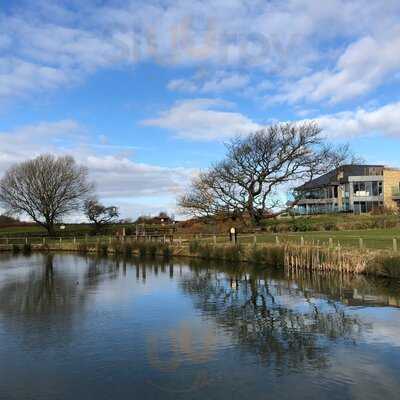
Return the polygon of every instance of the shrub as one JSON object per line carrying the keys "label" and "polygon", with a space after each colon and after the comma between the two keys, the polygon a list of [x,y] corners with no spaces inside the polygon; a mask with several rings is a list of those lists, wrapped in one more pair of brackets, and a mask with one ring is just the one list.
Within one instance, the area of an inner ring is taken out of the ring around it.
{"label": "shrub", "polygon": [[195,254],[199,251],[200,247],[201,247],[199,242],[197,240],[193,240],[189,242],[189,253],[191,254]]}
{"label": "shrub", "polygon": [[197,252],[200,257],[204,259],[209,260],[213,258],[213,248],[211,245],[207,244],[206,245],[200,246]]}
{"label": "shrub", "polygon": [[263,248],[258,248],[257,246],[253,246],[253,247],[249,255],[249,261],[255,264],[260,264],[262,263],[264,259],[264,255]]}
{"label": "shrub", "polygon": [[225,260],[235,262],[240,261],[242,249],[240,245],[232,245],[225,248]]}
{"label": "shrub", "polygon": [[101,254],[102,255],[107,255],[108,253],[108,245],[105,243],[101,243],[97,245],[96,248],[97,253]]}
{"label": "shrub", "polygon": [[338,228],[337,224],[331,221],[327,222],[326,221],[323,225],[324,230],[327,231],[333,231],[338,230]]}
{"label": "shrub", "polygon": [[372,223],[371,222],[372,227],[377,228],[385,229],[390,228],[395,228],[397,225],[397,221],[392,218],[390,218],[386,215],[378,215]]}
{"label": "shrub", "polygon": [[153,242],[149,242],[148,244],[147,242],[147,253],[149,256],[154,258],[157,255],[158,251],[158,244]]}
{"label": "shrub", "polygon": [[213,258],[216,260],[224,260],[225,258],[225,248],[222,246],[214,246],[213,251]]}
{"label": "shrub", "polygon": [[133,248],[132,244],[128,243],[124,243],[123,246],[123,254],[128,257],[132,255],[133,249]]}
{"label": "shrub", "polygon": [[270,246],[258,248],[254,246],[250,254],[250,261],[255,264],[261,265],[262,264],[269,267],[278,268],[282,268],[284,264],[284,248],[281,246]]}
{"label": "shrub", "polygon": [[141,257],[145,257],[147,253],[147,246],[146,242],[139,242],[137,246],[140,258]]}
{"label": "shrub", "polygon": [[88,252],[88,245],[85,243],[79,243],[77,247],[77,250],[82,253],[84,253]]}
{"label": "shrub", "polygon": [[370,261],[366,268],[366,273],[369,274],[377,275],[385,277],[396,278],[400,278],[400,255],[383,255],[376,257],[371,261]]}
{"label": "shrub", "polygon": [[113,240],[111,244],[111,247],[115,254],[117,255],[123,253],[123,245],[121,241],[119,240]]}
{"label": "shrub", "polygon": [[172,251],[171,247],[167,244],[163,244],[162,249],[162,255],[164,259],[169,259],[172,255]]}
{"label": "shrub", "polygon": [[296,219],[295,219],[291,222],[293,230],[293,231],[298,232],[304,232],[313,230],[313,228],[311,220],[308,218],[298,218]]}

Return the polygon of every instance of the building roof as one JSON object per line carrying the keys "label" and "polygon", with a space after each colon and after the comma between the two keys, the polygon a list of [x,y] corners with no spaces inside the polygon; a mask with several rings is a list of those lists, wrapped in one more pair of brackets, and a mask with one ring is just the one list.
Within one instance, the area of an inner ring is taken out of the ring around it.
{"label": "building roof", "polygon": [[296,188],[296,190],[300,191],[309,190],[321,188],[332,185],[336,185],[348,182],[350,176],[361,176],[378,175],[382,175],[383,171],[386,167],[382,165],[369,165],[354,164],[350,165],[344,165],[331,171],[312,180]]}

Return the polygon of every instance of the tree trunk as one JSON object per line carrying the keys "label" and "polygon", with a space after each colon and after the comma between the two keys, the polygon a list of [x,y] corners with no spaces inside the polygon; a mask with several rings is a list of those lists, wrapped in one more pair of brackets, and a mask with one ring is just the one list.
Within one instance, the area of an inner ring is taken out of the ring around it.
{"label": "tree trunk", "polygon": [[54,224],[52,223],[50,223],[46,225],[46,228],[49,236],[53,236],[55,235],[55,231]]}
{"label": "tree trunk", "polygon": [[254,207],[249,207],[248,210],[251,220],[254,225],[258,227],[260,225],[262,218],[262,212],[261,214],[259,210],[254,209]]}

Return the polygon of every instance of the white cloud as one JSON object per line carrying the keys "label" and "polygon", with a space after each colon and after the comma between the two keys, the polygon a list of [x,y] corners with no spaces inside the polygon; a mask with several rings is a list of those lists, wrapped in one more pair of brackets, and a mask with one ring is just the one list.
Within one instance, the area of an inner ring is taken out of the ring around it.
{"label": "white cloud", "polygon": [[[43,122],[32,125],[28,125],[6,132],[0,132],[0,171],[4,171],[11,165],[34,157],[43,153],[50,153],[58,155],[72,154],[78,162],[88,167],[90,175],[96,185],[96,190],[102,200],[119,204],[120,201],[125,204],[140,203],[147,204],[149,210],[170,210],[177,196],[187,184],[194,171],[190,169],[178,168],[170,168],[137,162],[123,154],[115,153],[113,146],[103,149],[107,152],[100,153],[97,146],[96,139],[90,136],[86,128],[72,120],[53,122]],[[97,140],[103,141],[105,137],[101,137]],[[127,217],[132,216],[125,214],[122,216]]]}
{"label": "white cloud", "polygon": [[191,175],[191,171],[183,168],[169,168],[135,162],[127,158],[121,158],[115,155],[99,156],[91,154],[84,158],[92,176],[97,184],[97,188],[100,195],[104,198],[137,198],[149,196],[155,197],[164,196],[175,196],[181,192],[183,187],[182,185],[186,183]]}
{"label": "white cloud", "polygon": [[396,137],[400,138],[400,102],[396,102],[377,108],[368,110],[361,108],[354,111],[349,111],[328,115],[321,116],[316,118],[327,137],[331,138],[340,137],[349,137],[353,136],[377,134],[388,136]]}
{"label": "white cloud", "polygon": [[70,81],[66,73],[62,69],[36,64],[13,58],[0,59],[0,98],[7,99],[13,98],[19,96],[23,96],[38,91],[49,90],[57,88],[65,84]]}
{"label": "white cloud", "polygon": [[400,69],[400,29],[398,28],[387,35],[377,38],[366,36],[349,45],[345,51],[339,58],[334,71],[322,70],[305,77],[297,81],[286,84],[282,92],[272,100],[293,103],[301,101],[308,101],[317,102],[325,100],[335,103],[364,95],[382,84]]}
{"label": "white cloud", "polygon": [[168,89],[186,92],[215,93],[240,89],[246,87],[250,81],[250,77],[246,74],[224,71],[218,71],[211,76],[207,76],[207,74],[200,73],[191,78],[185,79],[177,79],[173,80],[168,83]]}
{"label": "white cloud", "polygon": [[[288,87],[278,93],[281,100],[295,101],[299,98],[329,99],[337,101],[364,93],[378,85],[398,67],[398,34],[394,27],[398,26],[400,3],[394,0],[388,0],[383,3],[366,0],[327,0],[323,1],[295,0],[265,2],[261,0],[207,0],[183,1],[155,0],[139,4],[133,0],[122,3],[112,1],[102,6],[94,2],[82,2],[76,7],[68,7],[60,3],[44,1],[10,11],[6,14],[0,12],[0,47],[2,51],[0,58],[0,98],[9,98],[40,90],[52,90],[79,81],[88,74],[98,69],[150,61],[177,66],[206,66],[215,69],[232,69],[231,76],[210,79],[202,85],[195,82],[176,81],[170,86],[190,91],[213,92],[242,87],[248,83],[245,73],[233,70],[254,70],[283,79],[308,75],[306,79],[297,81],[298,91]],[[344,44],[352,43],[336,63],[336,68],[331,68]]]}
{"label": "white cloud", "polygon": [[149,126],[155,126],[170,130],[180,137],[197,140],[222,140],[239,135],[247,134],[262,127],[247,117],[239,113],[231,111],[225,111],[224,109],[231,106],[231,104],[222,100],[212,99],[193,99],[184,101],[178,102],[170,109],[161,113],[158,118],[145,120],[143,124]]}

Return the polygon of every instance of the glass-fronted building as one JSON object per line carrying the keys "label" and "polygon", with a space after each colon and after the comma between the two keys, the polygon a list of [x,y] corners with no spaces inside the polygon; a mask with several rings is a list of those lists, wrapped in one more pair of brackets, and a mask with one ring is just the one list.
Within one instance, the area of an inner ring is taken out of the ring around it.
{"label": "glass-fronted building", "polygon": [[368,213],[377,208],[383,207],[390,208],[399,208],[400,204],[400,170],[379,165],[345,165],[306,183],[296,189],[296,195],[297,197],[295,209],[299,214],[313,214],[341,212]]}

